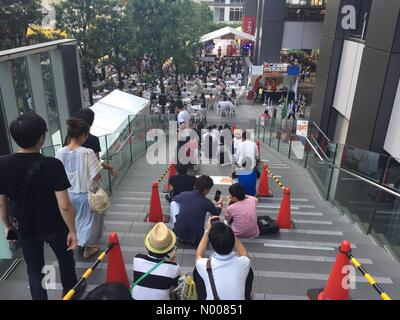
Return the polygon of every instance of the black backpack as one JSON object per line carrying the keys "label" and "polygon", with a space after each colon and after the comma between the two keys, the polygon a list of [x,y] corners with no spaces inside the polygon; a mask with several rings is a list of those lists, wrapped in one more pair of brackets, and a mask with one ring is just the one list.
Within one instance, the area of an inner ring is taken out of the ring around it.
{"label": "black backpack", "polygon": [[258,226],[260,231],[260,235],[264,235],[275,234],[279,232],[281,230],[280,229],[275,220],[274,220],[268,216],[261,216],[263,217],[258,217]]}

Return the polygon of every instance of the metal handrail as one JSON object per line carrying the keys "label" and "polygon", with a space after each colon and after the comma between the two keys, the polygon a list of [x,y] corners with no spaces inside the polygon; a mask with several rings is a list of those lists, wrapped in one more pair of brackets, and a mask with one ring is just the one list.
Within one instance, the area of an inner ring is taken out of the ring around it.
{"label": "metal handrail", "polygon": [[307,143],[309,144],[314,151],[317,156],[318,156],[321,161],[325,161],[324,160],[317,150],[316,149],[312,144],[308,138],[306,138]]}
{"label": "metal handrail", "polygon": [[[328,165],[336,169],[354,177],[363,181],[373,186],[398,198],[400,198],[400,193],[398,193],[390,189],[370,180],[364,177],[346,169],[342,168],[331,162],[327,162]],[[314,151],[321,161],[326,162],[321,156],[316,149],[310,142],[308,138],[305,139]]]}
{"label": "metal handrail", "polygon": [[332,143],[332,142],[321,129],[317,124],[314,123],[316,122],[312,122],[312,123],[324,137],[331,143]]}
{"label": "metal handrail", "polygon": [[123,149],[127,144],[130,140],[131,138],[135,133],[134,129],[128,136],[127,138],[122,144],[118,150],[114,153],[106,157],[106,159],[110,160],[117,155],[120,154]]}

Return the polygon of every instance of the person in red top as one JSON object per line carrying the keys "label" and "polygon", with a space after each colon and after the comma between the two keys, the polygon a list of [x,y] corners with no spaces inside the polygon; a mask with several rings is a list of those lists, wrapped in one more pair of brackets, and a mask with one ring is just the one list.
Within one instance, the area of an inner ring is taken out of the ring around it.
{"label": "person in red top", "polygon": [[272,92],[276,92],[277,90],[277,85],[275,80],[273,80],[271,84]]}
{"label": "person in red top", "polygon": [[247,99],[249,103],[249,105],[253,105],[254,101],[254,99],[255,95],[253,90],[251,90],[253,89],[249,90],[247,97]]}

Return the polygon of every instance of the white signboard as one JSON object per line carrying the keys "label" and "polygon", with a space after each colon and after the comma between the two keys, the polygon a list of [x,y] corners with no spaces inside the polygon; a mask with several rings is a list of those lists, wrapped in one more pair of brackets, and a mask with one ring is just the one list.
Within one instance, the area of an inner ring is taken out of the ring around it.
{"label": "white signboard", "polygon": [[308,128],[309,122],[304,120],[299,120],[297,121],[296,130],[296,135],[299,136],[307,138],[308,136]]}

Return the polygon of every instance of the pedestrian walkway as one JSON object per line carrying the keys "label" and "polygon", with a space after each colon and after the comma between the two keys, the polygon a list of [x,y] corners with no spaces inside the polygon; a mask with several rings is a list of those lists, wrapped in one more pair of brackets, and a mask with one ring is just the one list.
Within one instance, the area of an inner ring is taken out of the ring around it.
{"label": "pedestrian walkway", "polygon": [[[332,267],[340,243],[344,240],[348,240],[352,243],[353,253],[389,295],[394,299],[400,299],[400,265],[392,259],[386,251],[375,243],[371,237],[365,235],[353,224],[328,203],[322,199],[308,174],[302,167],[269,148],[263,143],[261,159],[269,164],[270,169],[282,182],[292,190],[292,218],[297,228],[293,230],[282,230],[279,234],[252,240],[242,240],[250,254],[255,275],[253,287],[254,299],[267,300],[306,300],[307,289],[324,287]],[[106,246],[109,231],[118,232],[129,278],[132,278],[132,263],[134,255],[144,252],[143,237],[153,225],[144,222],[149,209],[152,183],[165,171],[166,165],[149,165],[143,157],[133,165],[116,192],[111,196],[112,204],[106,217],[104,237],[101,244]],[[0,283],[0,299],[30,299],[25,264],[21,263],[8,280]],[[282,195],[282,189],[270,179],[270,186],[275,198],[262,199],[258,208],[258,215],[269,215],[276,219]],[[366,299],[377,300],[381,299],[357,270],[357,280],[356,289],[350,292],[353,299]],[[181,244],[178,251],[178,263],[183,267],[183,271],[193,272],[196,248]],[[201,165],[197,174],[204,174],[212,176],[228,176],[232,173],[233,167],[221,167],[214,165]],[[237,118],[232,120],[223,118],[222,122],[245,122],[259,114],[260,106],[250,110],[245,106],[240,106]],[[103,263],[88,281],[88,291],[106,280],[106,263]],[[89,261],[82,259],[82,253],[76,252],[77,272],[79,276],[87,269],[95,258]],[[49,291],[49,298],[58,300],[61,296],[60,279],[57,288]],[[51,250],[46,250],[46,262],[58,267]],[[228,195],[228,188],[224,186],[215,186],[210,195],[212,199],[216,189],[221,190],[224,196]],[[161,196],[162,206],[165,214],[169,214],[169,203]],[[220,121],[212,112],[208,121]],[[165,180],[160,188],[160,193],[163,188]]]}

